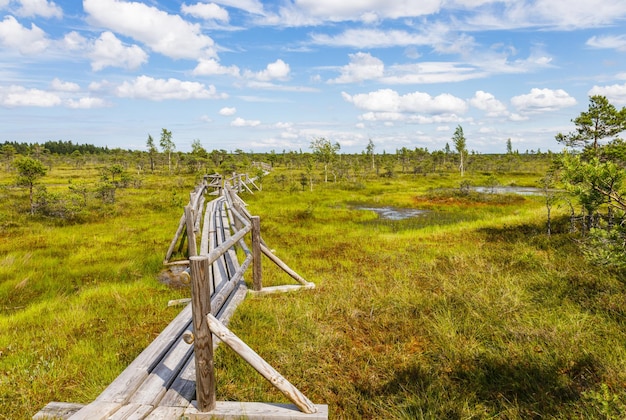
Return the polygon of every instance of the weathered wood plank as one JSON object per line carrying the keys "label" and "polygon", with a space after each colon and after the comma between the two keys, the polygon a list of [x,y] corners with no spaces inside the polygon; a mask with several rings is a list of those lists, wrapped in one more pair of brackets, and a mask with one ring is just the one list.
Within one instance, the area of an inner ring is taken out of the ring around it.
{"label": "weathered wood plank", "polygon": [[[191,357],[193,350],[192,346],[179,337],[167,353],[152,370],[139,387],[129,398],[128,402],[133,403],[156,406],[167,390],[170,385],[175,379],[186,363],[187,359]],[[187,333],[192,331],[191,325],[186,329]]]}
{"label": "weathered wood plank", "polygon": [[146,405],[131,403],[123,406],[106,420],[141,420],[155,408],[150,405]]}
{"label": "weathered wood plank", "polygon": [[159,406],[154,409],[149,415],[144,418],[147,420],[173,420],[182,418],[185,412],[185,408],[179,407],[163,407]]}
{"label": "weathered wood plank", "polygon": [[38,412],[33,416],[33,420],[53,420],[51,419],[59,420],[59,419],[63,420],[67,419],[72,415],[77,412],[85,406],[84,404],[69,403],[63,402],[50,402],[45,406]]}
{"label": "weathered wood plank", "polygon": [[212,200],[207,203],[203,221],[202,226],[200,246],[200,255],[208,254],[209,249],[209,239],[210,219],[214,209],[215,201],[216,200]]}
{"label": "weathered wood plank", "polygon": [[237,420],[243,419],[250,420],[328,420],[328,406],[320,404],[315,405],[317,412],[310,414],[301,413],[296,406],[291,404],[268,403],[256,402],[241,402],[217,401],[215,409],[208,413],[199,412],[195,401],[184,413],[189,419],[198,420],[218,419]]}
{"label": "weathered wood plank", "polygon": [[278,286],[264,287],[258,291],[254,290],[250,290],[251,295],[259,296],[276,293],[284,293],[291,292],[299,290],[310,290],[315,288],[315,283],[310,283],[306,285],[284,285]]}
{"label": "weathered wood plank", "polygon": [[106,419],[118,410],[122,405],[121,403],[102,401],[95,401],[90,404],[84,407],[73,415],[68,418],[71,420],[101,420]]}

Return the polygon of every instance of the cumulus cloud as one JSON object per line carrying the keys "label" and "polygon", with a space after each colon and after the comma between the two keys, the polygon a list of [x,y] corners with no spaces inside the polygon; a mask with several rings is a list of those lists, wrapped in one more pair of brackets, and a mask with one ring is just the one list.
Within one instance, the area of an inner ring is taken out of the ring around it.
{"label": "cumulus cloud", "polygon": [[342,97],[348,102],[354,104],[357,108],[368,111],[379,112],[406,113],[431,114],[456,114],[465,113],[467,109],[467,103],[463,100],[450,94],[446,93],[433,97],[427,93],[417,91],[403,95],[391,89],[380,89],[380,90],[363,94],[352,95],[342,92]]}
{"label": "cumulus cloud", "polygon": [[618,84],[607,86],[595,86],[588,92],[589,96],[599,95],[604,96],[612,103],[618,105],[626,105],[626,83],[624,84]]}
{"label": "cumulus cloud", "polygon": [[148,55],[138,45],[126,46],[112,33],[108,31],[101,34],[99,38],[94,43],[92,50],[89,55],[92,61],[91,66],[94,71],[99,71],[106,67],[120,67],[130,69],[135,69],[148,61]]}
{"label": "cumulus cloud", "polygon": [[198,60],[198,64],[192,73],[195,75],[209,76],[212,75],[230,75],[235,77],[239,76],[240,72],[239,68],[236,66],[222,66],[218,60],[212,58],[206,59],[202,58]]}
{"label": "cumulus cloud", "polygon": [[267,65],[265,69],[256,73],[249,71],[244,72],[247,78],[253,78],[257,80],[265,82],[273,80],[287,80],[289,76],[290,72],[290,66],[282,60],[280,58],[274,62]]}
{"label": "cumulus cloud", "polygon": [[88,45],[88,41],[81,35],[75,31],[71,31],[65,35],[60,43],[65,50],[72,51],[76,51],[84,49]]}
{"label": "cumulus cloud", "polygon": [[485,112],[487,117],[494,117],[505,116],[509,114],[506,106],[500,101],[495,98],[495,96],[490,93],[488,93],[480,90],[476,92],[474,97],[469,101],[470,105],[481,110]]}
{"label": "cumulus cloud", "polygon": [[564,108],[575,105],[577,103],[576,99],[569,95],[568,93],[561,89],[554,90],[546,88],[542,89],[537,88],[533,88],[530,93],[513,97],[511,100],[511,104],[519,111],[523,113],[529,113],[555,111]]}
{"label": "cumulus cloud", "polygon": [[208,20],[215,20],[223,22],[229,22],[229,15],[227,10],[214,3],[198,3],[191,5],[187,5],[186,3],[182,3],[181,10],[184,14],[188,14],[200,18]]}
{"label": "cumulus cloud", "polygon": [[49,42],[44,31],[34,24],[32,24],[30,29],[23,26],[12,16],[5,16],[4,20],[0,23],[0,41],[5,47],[19,51],[22,54],[28,55],[41,53],[48,47]]}
{"label": "cumulus cloud", "polygon": [[237,111],[235,107],[225,107],[221,109],[220,108],[219,115],[226,116],[230,116],[234,115]]}
{"label": "cumulus cloud", "polygon": [[57,94],[38,89],[28,89],[24,87],[15,85],[7,88],[0,88],[0,105],[7,107],[50,107],[60,105],[62,102],[61,97]]}
{"label": "cumulus cloud", "polygon": [[349,83],[360,82],[366,80],[379,78],[384,75],[384,63],[379,59],[367,53],[359,52],[355,54],[349,54],[350,63],[340,69],[341,75],[337,78],[330,80],[329,83]]}
{"label": "cumulus cloud", "polygon": [[56,91],[67,92],[75,92],[80,91],[80,87],[78,84],[71,82],[64,82],[57,78],[56,78],[52,80],[51,85],[52,89]]}
{"label": "cumulus cloud", "polygon": [[63,16],[62,9],[53,2],[45,0],[20,0],[20,6],[15,13],[20,16],[31,17],[40,16],[46,18],[60,18]]}
{"label": "cumulus cloud", "polygon": [[231,126],[236,127],[255,127],[261,124],[261,121],[257,120],[246,120],[240,117],[237,118],[231,122]]}
{"label": "cumulus cloud", "polygon": [[138,77],[133,82],[125,82],[116,88],[116,93],[119,97],[145,99],[157,101],[173,99],[183,100],[192,99],[206,99],[223,98],[226,96],[216,93],[216,88],[212,85],[207,87],[203,84],[195,82],[183,81],[173,78],[167,79],[157,79],[143,75]]}
{"label": "cumulus cloud", "polygon": [[83,7],[88,16],[88,20],[93,24],[107,28],[114,32],[130,37],[146,45],[154,51],[174,59],[194,59],[212,57],[216,54],[213,40],[202,33],[200,25],[190,23],[177,15],[171,15],[154,7],[137,2],[124,2],[116,0],[83,0]]}
{"label": "cumulus cloud", "polygon": [[68,107],[74,109],[84,109],[101,108],[106,106],[106,102],[101,98],[87,97],[83,97],[78,99],[70,99],[66,102]]}

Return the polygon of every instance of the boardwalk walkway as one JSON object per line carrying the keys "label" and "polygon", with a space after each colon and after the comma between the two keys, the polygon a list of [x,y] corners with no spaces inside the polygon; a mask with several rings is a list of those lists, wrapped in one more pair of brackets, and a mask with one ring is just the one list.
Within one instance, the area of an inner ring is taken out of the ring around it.
{"label": "boardwalk walkway", "polygon": [[[327,405],[313,405],[302,395],[311,414],[306,414],[292,404],[277,404],[234,402],[218,402],[212,411],[205,413],[199,412],[196,391],[197,373],[194,351],[194,325],[192,303],[188,303],[180,313],[140,355],[91,403],[86,405],[52,402],[35,415],[35,419],[56,418],[77,420],[114,419],[241,418],[284,419],[288,418],[327,419],[328,411]],[[207,279],[210,291],[210,313],[220,321],[220,328],[225,326],[236,308],[243,300],[248,291],[243,279],[244,274],[253,261],[253,254],[242,237],[252,229],[248,215],[241,207],[242,202],[232,203],[240,198],[227,190],[222,190],[217,197],[203,206],[207,183],[192,196],[189,207],[195,207],[195,212],[186,207],[185,223],[190,258],[195,254],[206,257],[210,261]],[[304,283],[300,287],[309,288],[314,286],[292,272],[291,276]],[[235,244],[240,247],[246,257],[241,264],[238,259]],[[196,242],[194,231],[201,232],[199,251],[195,251]],[[180,227],[175,240],[185,241]],[[214,338],[212,347],[215,348],[220,340]],[[197,217],[200,210],[204,213],[203,217]]]}

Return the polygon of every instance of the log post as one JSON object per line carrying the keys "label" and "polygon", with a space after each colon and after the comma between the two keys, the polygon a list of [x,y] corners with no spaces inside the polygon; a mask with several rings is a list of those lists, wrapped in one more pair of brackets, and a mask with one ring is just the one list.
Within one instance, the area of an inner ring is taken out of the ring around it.
{"label": "log post", "polygon": [[251,239],[252,250],[253,260],[253,290],[258,291],[262,290],[262,268],[261,259],[262,255],[261,248],[260,225],[260,216],[252,216],[251,219],[252,228]]}
{"label": "log post", "polygon": [[214,370],[213,349],[212,336],[206,316],[211,313],[210,291],[208,278],[209,268],[208,256],[194,256],[190,258],[192,301],[192,316],[194,332],[194,346],[196,373],[196,397],[199,411],[208,412],[214,409],[216,404],[216,386]]}
{"label": "log post", "polygon": [[184,207],[186,223],[186,228],[189,251],[189,257],[197,256],[197,249],[195,235],[194,230],[195,226],[195,222],[192,207],[188,205]]}

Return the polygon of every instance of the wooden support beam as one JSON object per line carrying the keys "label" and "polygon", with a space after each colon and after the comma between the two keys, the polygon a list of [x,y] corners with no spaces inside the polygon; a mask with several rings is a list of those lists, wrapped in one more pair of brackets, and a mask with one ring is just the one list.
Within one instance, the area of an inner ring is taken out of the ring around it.
{"label": "wooden support beam", "polygon": [[180,219],[178,227],[173,239],[166,253],[166,255],[164,261],[165,263],[168,262],[172,255],[177,242],[181,235],[183,231],[185,224],[185,215],[183,214]]}
{"label": "wooden support beam", "polygon": [[261,253],[260,230],[260,217],[258,216],[251,217],[252,229],[252,237],[251,241],[252,245],[253,265],[253,290],[258,291],[262,290],[262,274]]}
{"label": "wooden support beam", "polygon": [[297,273],[288,266],[270,250],[266,246],[262,244],[261,247],[261,251],[273,262],[294,279],[303,285],[308,286],[306,285],[312,284],[303,278]]}
{"label": "wooden support beam", "polygon": [[216,318],[210,314],[206,316],[210,330],[221,340],[237,353],[275,387],[279,390],[302,412],[307,414],[311,414],[317,412],[317,407],[304,395],[244,342],[227,328]]}
{"label": "wooden support beam", "polygon": [[204,412],[212,410],[215,406],[216,399],[212,336],[206,316],[211,314],[211,302],[208,278],[209,268],[208,256],[190,257],[191,268],[192,298],[192,316],[194,331],[194,344],[196,375],[196,396],[199,409]]}
{"label": "wooden support beam", "polygon": [[317,412],[310,414],[301,413],[295,405],[291,404],[252,402],[218,401],[215,409],[208,413],[201,413],[197,410],[195,401],[185,411],[185,417],[191,420],[231,420],[235,419],[258,420],[328,420],[328,405],[316,404]]}

